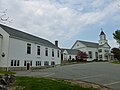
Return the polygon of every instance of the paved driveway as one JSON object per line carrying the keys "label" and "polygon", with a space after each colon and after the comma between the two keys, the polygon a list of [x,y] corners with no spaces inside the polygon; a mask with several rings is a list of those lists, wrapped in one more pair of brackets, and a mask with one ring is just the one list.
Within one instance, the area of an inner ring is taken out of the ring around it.
{"label": "paved driveway", "polygon": [[94,63],[80,64],[69,65],[63,66],[59,66],[54,68],[44,69],[37,71],[25,71],[27,72],[22,71],[18,71],[17,74],[17,75],[22,76],[26,75],[28,76],[45,77],[51,77],[55,78],[70,79],[79,80],[91,82],[99,84],[112,88],[114,90],[120,90],[120,65],[108,63],[109,62],[92,62]]}

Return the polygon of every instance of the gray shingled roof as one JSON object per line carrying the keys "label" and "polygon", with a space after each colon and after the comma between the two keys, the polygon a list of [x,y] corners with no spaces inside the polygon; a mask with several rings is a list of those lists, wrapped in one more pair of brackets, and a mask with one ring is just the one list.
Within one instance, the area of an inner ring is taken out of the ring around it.
{"label": "gray shingled roof", "polygon": [[77,40],[80,42],[84,44],[85,46],[90,47],[98,48],[99,46],[99,44],[97,43],[85,41]]}
{"label": "gray shingled roof", "polygon": [[7,26],[0,24],[0,27],[5,30],[9,35],[10,33],[10,37],[15,38],[16,38],[29,41],[31,42],[35,42],[34,43],[46,46],[53,48],[60,49],[54,45],[54,44],[47,40],[37,37],[27,33],[17,30]]}
{"label": "gray shingled roof", "polygon": [[68,54],[72,55],[76,55],[77,54],[79,50],[74,49],[61,49],[62,54],[64,50],[65,50],[69,53]]}

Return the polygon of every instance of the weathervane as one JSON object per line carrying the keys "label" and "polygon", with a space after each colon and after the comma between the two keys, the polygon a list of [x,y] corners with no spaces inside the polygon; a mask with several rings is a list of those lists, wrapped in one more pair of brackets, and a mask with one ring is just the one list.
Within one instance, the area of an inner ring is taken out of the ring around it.
{"label": "weathervane", "polygon": [[101,31],[103,31],[103,28],[101,28]]}

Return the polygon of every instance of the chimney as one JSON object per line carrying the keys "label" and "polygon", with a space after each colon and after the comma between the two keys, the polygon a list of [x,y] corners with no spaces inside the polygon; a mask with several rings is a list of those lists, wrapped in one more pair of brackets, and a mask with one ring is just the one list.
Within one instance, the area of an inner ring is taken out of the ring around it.
{"label": "chimney", "polygon": [[58,46],[58,41],[56,39],[55,44],[55,46],[59,47]]}

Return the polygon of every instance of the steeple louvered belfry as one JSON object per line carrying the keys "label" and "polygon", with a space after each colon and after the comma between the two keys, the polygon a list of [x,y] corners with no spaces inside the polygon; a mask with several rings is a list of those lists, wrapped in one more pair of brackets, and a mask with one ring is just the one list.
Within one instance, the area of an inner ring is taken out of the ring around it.
{"label": "steeple louvered belfry", "polygon": [[101,32],[99,36],[99,38],[100,36],[99,45],[103,45],[103,44],[107,43],[106,35],[102,29],[101,28]]}

